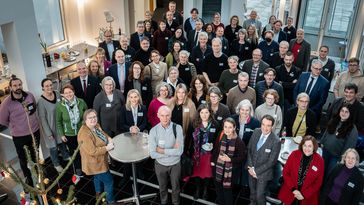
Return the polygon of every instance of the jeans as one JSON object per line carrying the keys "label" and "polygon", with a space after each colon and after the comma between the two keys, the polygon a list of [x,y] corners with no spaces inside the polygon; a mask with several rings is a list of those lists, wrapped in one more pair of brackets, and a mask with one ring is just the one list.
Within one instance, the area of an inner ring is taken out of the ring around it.
{"label": "jeans", "polygon": [[104,190],[107,194],[106,195],[106,199],[108,203],[116,202],[115,201],[115,200],[113,192],[113,178],[110,172],[111,171],[106,171],[106,172],[94,175],[94,176],[93,180],[96,193],[102,193]]}
{"label": "jeans", "polygon": [[[77,136],[66,136],[67,140],[66,144],[67,144],[70,156],[71,154],[72,156],[74,152],[77,148],[78,147]],[[73,163],[74,165],[75,170],[81,170],[81,157],[79,152],[78,152],[75,159]],[[78,174],[77,172],[76,174]]]}
{"label": "jeans", "polygon": [[50,151],[50,157],[54,166],[58,166],[60,165],[58,155],[58,149],[59,149],[61,153],[64,160],[67,160],[65,159],[69,158],[69,154],[67,150],[66,145],[63,143],[58,144],[56,147],[53,147],[49,149]]}

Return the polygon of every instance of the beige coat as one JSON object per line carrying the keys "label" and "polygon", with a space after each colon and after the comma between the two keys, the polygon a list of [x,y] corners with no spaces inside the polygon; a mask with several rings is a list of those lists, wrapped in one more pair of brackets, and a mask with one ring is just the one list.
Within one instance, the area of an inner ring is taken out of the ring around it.
{"label": "beige coat", "polygon": [[151,82],[153,95],[155,98],[157,95],[157,93],[155,91],[157,85],[167,79],[168,75],[168,68],[166,63],[162,62],[159,63],[160,68],[158,70],[157,68],[153,62],[152,62],[146,66],[144,70],[144,77],[147,78],[151,78]]}

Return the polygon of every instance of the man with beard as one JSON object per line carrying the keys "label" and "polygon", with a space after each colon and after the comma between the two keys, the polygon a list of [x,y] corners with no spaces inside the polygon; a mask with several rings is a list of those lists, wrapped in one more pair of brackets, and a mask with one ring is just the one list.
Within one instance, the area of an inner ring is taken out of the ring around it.
{"label": "man with beard", "polygon": [[280,84],[275,81],[276,75],[276,71],[272,68],[267,68],[264,72],[264,80],[258,82],[255,88],[256,94],[256,105],[257,107],[265,102],[265,100],[263,97],[264,92],[269,89],[273,89],[276,90],[279,96],[279,100],[278,104],[281,108],[283,111],[284,99],[283,88]]}
{"label": "man with beard", "polygon": [[[10,95],[4,100],[0,107],[0,124],[10,128],[10,133],[13,138],[13,140],[19,160],[20,166],[26,179],[25,180],[28,185],[33,186],[32,178],[31,173],[27,166],[27,161],[24,146],[27,146],[34,161],[35,157],[35,153],[33,147],[33,142],[31,134],[33,133],[35,137],[35,141],[37,148],[40,139],[39,124],[37,117],[36,110],[36,101],[33,95],[29,92],[23,91],[22,82],[19,78],[13,76],[9,83],[11,91]],[[28,123],[29,123],[31,130],[29,128]]]}
{"label": "man with beard", "polygon": [[147,37],[143,37],[143,38],[140,42],[140,48],[136,53],[132,61],[140,61],[145,66],[149,64],[150,62],[150,55],[153,48],[150,47],[150,39]]}

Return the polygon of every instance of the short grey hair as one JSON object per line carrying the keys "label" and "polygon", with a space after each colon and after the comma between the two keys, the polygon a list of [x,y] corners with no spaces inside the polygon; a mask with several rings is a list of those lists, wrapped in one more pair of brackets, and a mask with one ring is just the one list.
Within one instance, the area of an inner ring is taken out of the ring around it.
{"label": "short grey hair", "polygon": [[170,97],[172,92],[170,85],[166,82],[163,82],[159,83],[156,87],[155,92],[157,93],[157,97],[161,96],[160,95],[160,90],[162,87],[166,87],[168,90],[168,97]]}
{"label": "short grey hair", "polygon": [[243,71],[242,73],[241,71],[238,75],[238,78],[242,77],[250,79],[249,78],[249,74],[248,73]]}
{"label": "short grey hair", "polygon": [[239,113],[241,108],[245,107],[250,109],[250,113],[249,114],[252,118],[254,115],[254,109],[252,103],[247,99],[242,100],[238,105],[237,104],[236,110],[235,110],[238,115]]}
{"label": "short grey hair", "polygon": [[345,164],[345,159],[348,153],[350,152],[354,153],[356,160],[355,166],[357,167],[359,166],[360,158],[360,157],[357,151],[353,148],[350,148],[346,150],[342,156],[340,163],[343,164]]}
{"label": "short grey hair", "polygon": [[289,43],[286,41],[281,41],[279,44],[279,46],[284,46],[289,47]]}
{"label": "short grey hair", "polygon": [[305,98],[304,97],[308,99],[308,101],[310,101],[310,97],[309,96],[306,92],[301,92],[303,93],[298,94],[296,98],[297,101],[301,99],[301,98]]}
{"label": "short grey hair", "polygon": [[189,58],[190,54],[189,52],[185,50],[181,50],[179,53],[179,56],[184,55],[188,56],[186,57]]}
{"label": "short grey hair", "polygon": [[178,75],[179,73],[179,71],[177,67],[175,66],[171,66],[168,71],[168,74],[170,74],[170,72],[174,70],[177,71]]}
{"label": "short grey hair", "polygon": [[216,86],[211,86],[208,90],[208,94],[209,96],[212,92],[213,93],[219,96],[220,99],[218,100],[221,100],[223,96],[221,90]]}
{"label": "short grey hair", "polygon": [[312,68],[312,65],[316,64],[320,64],[322,69],[323,65],[323,64],[321,60],[317,59],[313,59],[311,65]]}
{"label": "short grey hair", "polygon": [[215,42],[216,40],[221,46],[222,44],[222,42],[220,38],[214,37],[216,38],[213,38],[211,43]]}
{"label": "short grey hair", "polygon": [[109,76],[106,76],[101,82],[101,86],[104,91],[105,82],[106,84],[107,81],[111,81],[113,85],[113,90],[114,90],[116,86],[115,82],[113,78]]}
{"label": "short grey hair", "polygon": [[236,60],[234,61],[239,62],[239,60],[238,56],[234,55],[233,55],[229,57],[228,56],[228,61],[231,60]]}
{"label": "short grey hair", "polygon": [[198,36],[198,39],[200,39],[200,37],[204,37],[208,38],[208,34],[205,32],[200,32]]}

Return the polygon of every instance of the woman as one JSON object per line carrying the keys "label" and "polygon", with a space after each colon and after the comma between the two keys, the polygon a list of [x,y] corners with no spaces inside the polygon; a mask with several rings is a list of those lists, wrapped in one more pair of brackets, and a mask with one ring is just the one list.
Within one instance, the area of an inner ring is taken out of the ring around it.
{"label": "woman", "polygon": [[190,147],[194,150],[191,152],[193,161],[193,173],[191,177],[195,178],[196,184],[196,190],[193,196],[195,200],[200,198],[201,190],[203,190],[203,194],[202,198],[207,201],[208,197],[208,185],[211,178],[213,177],[211,163],[210,165],[212,155],[213,145],[216,140],[220,131],[220,128],[214,119],[213,120],[212,112],[207,104],[203,104],[199,106],[197,112],[196,119],[193,124],[194,130],[192,138],[186,138],[186,142],[185,146]]}
{"label": "woman", "polygon": [[220,135],[222,139],[217,139],[214,148],[211,165],[214,166],[215,183],[218,205],[232,205],[234,201],[232,193],[232,184],[240,175],[240,171],[242,167],[242,161],[244,160],[245,156],[246,149],[244,144],[235,131],[236,127],[235,121],[231,118],[224,119],[223,130]]}
{"label": "woman", "polygon": [[358,167],[360,160],[358,152],[354,149],[350,148],[343,153],[341,161],[339,165],[338,163],[330,173],[324,185],[323,190],[320,197],[320,204],[325,205],[359,205],[361,199],[363,194],[364,183],[364,179],[361,172]]}
{"label": "woman", "polygon": [[101,67],[97,60],[91,60],[88,65],[88,74],[95,77],[99,80],[100,83],[104,77],[104,72],[105,71],[101,70]]}
{"label": "woman", "polygon": [[53,164],[55,168],[59,173],[63,171],[63,167],[61,165],[59,161],[58,154],[58,148],[61,152],[62,156],[65,161],[70,159],[69,154],[64,143],[62,141],[61,136],[57,135],[56,124],[56,103],[60,101],[61,97],[59,93],[53,90],[53,84],[51,79],[46,78],[42,80],[41,84],[43,92],[42,93],[41,98],[39,98],[37,106],[38,115],[39,115],[40,124],[42,128],[44,138],[43,138],[46,145],[50,152],[50,157]]}
{"label": "woman", "polygon": [[97,122],[97,115],[96,111],[92,109],[89,109],[84,112],[83,119],[84,122],[78,134],[78,143],[81,144],[80,149],[81,158],[82,162],[82,171],[87,175],[94,175],[93,179],[96,195],[97,200],[102,192],[106,191],[106,200],[108,204],[115,203],[115,200],[113,192],[113,178],[109,170],[108,163],[108,151],[114,149],[114,145],[111,138],[105,133]]}
{"label": "woman", "polygon": [[218,84],[218,86],[222,93],[224,97],[225,100],[226,98],[226,96],[230,89],[237,85],[238,83],[238,76],[240,72],[238,69],[239,58],[236,56],[230,56],[227,61],[228,61],[228,63],[229,69],[223,71],[220,77]]}
{"label": "woman", "polygon": [[239,25],[239,17],[237,15],[233,15],[230,19],[230,25],[227,25],[225,29],[224,34],[225,38],[227,39],[229,43],[233,42],[236,38],[237,40],[238,32],[239,30],[243,28]]}
{"label": "woman", "polygon": [[191,61],[196,67],[197,74],[202,74],[202,70],[204,69],[204,60],[207,55],[211,53],[212,53],[212,49],[210,45],[207,44],[208,40],[208,34],[205,32],[200,32],[198,37],[198,41],[199,41],[198,45],[192,48],[190,59]]}
{"label": "woman", "polygon": [[143,132],[147,130],[147,111],[146,106],[142,104],[142,98],[140,94],[137,89],[133,89],[127,92],[127,98],[125,106],[123,106],[121,113],[124,113],[121,117],[121,121],[122,131],[125,132],[129,132],[133,134],[135,134],[139,132]]}
{"label": "woman", "polygon": [[[150,56],[152,62],[145,66],[144,72],[144,76],[150,78],[152,90],[155,91],[157,85],[165,80],[166,80],[167,76],[168,68],[166,63],[160,61],[161,57],[159,51],[157,50],[152,50]],[[154,98],[155,97],[157,93],[153,93]]]}
{"label": "woman", "polygon": [[353,118],[349,110],[350,104],[343,104],[340,108],[338,113],[331,118],[328,123],[327,128],[320,141],[322,145],[323,149],[323,156],[325,163],[325,176],[332,170],[339,160],[341,155],[349,148],[355,148],[358,135],[357,129],[353,121]]}
{"label": "woman", "polygon": [[169,40],[172,36],[172,32],[167,29],[166,28],[166,22],[163,20],[162,19],[159,23],[159,29],[154,32],[152,42],[152,47],[159,51],[161,56],[165,57],[168,53],[168,42]]}
{"label": "woman", "polygon": [[187,47],[187,41],[184,35],[183,31],[182,26],[178,26],[175,31],[174,35],[169,39],[168,46],[168,50],[172,50],[173,47],[172,46],[175,41],[179,41],[181,45],[181,50],[185,50]]}
{"label": "woman", "polygon": [[171,93],[171,89],[167,82],[161,82],[161,83],[157,85],[156,89],[157,97],[153,99],[149,105],[148,111],[147,114],[147,118],[151,126],[153,127],[159,123],[160,121],[157,115],[158,110],[161,106],[165,105],[169,106],[171,103],[171,98],[170,100]]}
{"label": "woman", "polygon": [[[145,32],[146,36],[150,36],[150,40],[154,39],[153,38],[153,35],[155,30],[152,26],[152,21],[150,20],[146,20],[144,21],[145,27]],[[155,23],[158,25],[156,22]],[[156,27],[158,27],[157,25]]]}
{"label": "woman", "polygon": [[[56,103],[56,115],[57,135],[61,137],[62,141],[66,144],[71,155],[73,155],[74,151],[77,149],[78,145],[77,138],[77,134],[82,124],[81,117],[82,119],[83,114],[87,108],[87,106],[84,100],[75,96],[75,92],[73,86],[67,83],[62,89],[63,99]],[[81,167],[80,155],[78,153],[74,162],[74,168],[77,176],[82,176]]]}
{"label": "woman", "polygon": [[296,104],[297,102],[297,107],[294,107],[288,110],[284,119],[284,127],[286,131],[286,136],[293,137],[310,135],[315,136],[316,120],[315,113],[308,107],[309,103],[309,95],[303,92],[303,93],[298,94]]}
{"label": "woman", "polygon": [[197,108],[202,104],[205,104],[208,90],[207,83],[203,75],[197,75],[197,76],[193,78],[191,82],[190,87],[191,88],[189,93],[188,96],[194,103]]}
{"label": "woman", "polygon": [[283,169],[283,184],[280,190],[278,197],[283,203],[289,205],[293,204],[308,205],[317,205],[319,201],[320,188],[323,180],[324,172],[324,162],[320,155],[317,153],[318,145],[316,139],[312,136],[309,135],[304,137],[299,145],[298,150],[293,151],[289,156],[287,161]]}
{"label": "woman", "polygon": [[166,82],[170,85],[171,91],[171,96],[174,96],[177,85],[178,85],[185,82],[179,77],[179,72],[177,68],[178,67],[173,66],[169,68],[168,76],[165,82]]}
{"label": "woman", "polygon": [[111,137],[113,137],[121,133],[122,133],[121,124],[122,126],[120,119],[123,114],[121,111],[125,103],[125,99],[122,92],[115,88],[115,83],[112,77],[108,76],[102,80],[101,84],[103,91],[99,92],[96,96],[94,100],[93,107],[96,111],[99,121],[101,128]]}
{"label": "woman", "polygon": [[125,82],[124,94],[125,98],[129,90],[134,89],[138,90],[138,91],[143,97],[143,102],[142,104],[147,106],[151,102],[153,95],[150,79],[148,76],[145,76],[143,64],[139,61],[134,61],[129,68],[128,75],[128,76]]}
{"label": "woman", "polygon": [[100,66],[100,69],[103,73],[102,74],[106,75],[108,72],[109,67],[111,66],[111,62],[107,60],[106,59],[105,54],[105,50],[103,48],[99,47],[98,49],[97,47],[96,53],[94,57],[94,59],[98,62]]}
{"label": "woman", "polygon": [[216,120],[220,127],[222,127],[223,123],[224,120],[231,115],[231,114],[227,106],[219,101],[223,100],[222,99],[222,94],[219,88],[215,86],[213,86],[209,88],[208,92],[208,96],[209,100],[208,101],[210,106],[213,113],[214,119]]}
{"label": "woman", "polygon": [[265,32],[269,30],[273,30],[274,24],[275,21],[277,20],[275,15],[271,15],[269,18],[269,20],[268,24],[265,24],[267,25],[263,28],[262,32],[262,36],[264,36]]}
{"label": "woman", "polygon": [[247,40],[246,42],[247,32],[245,29],[240,29],[238,32],[238,38],[233,41],[231,45],[231,51],[232,55],[237,55],[239,58],[239,62],[247,60],[252,58],[252,50],[251,45]]}
{"label": "woman", "polygon": [[196,76],[197,74],[196,68],[194,64],[189,62],[188,61],[190,53],[188,51],[184,50],[181,50],[179,54],[179,63],[175,66],[178,68],[179,72],[179,76],[188,87],[191,83],[192,78]]}
{"label": "woman", "polygon": [[215,12],[213,18],[213,20],[211,24],[213,27],[213,31],[217,31],[215,30],[219,27],[223,27],[224,29],[224,25],[221,21],[221,16],[219,12]]}
{"label": "woman", "polygon": [[[148,21],[152,22],[151,23],[151,27],[154,31],[158,29],[158,23],[154,20],[153,19],[153,13],[151,11],[147,10],[146,12],[145,10],[145,22]],[[153,33],[154,32],[150,33],[153,34]]]}
{"label": "woman", "polygon": [[252,25],[252,24],[248,26],[247,31],[246,41],[250,43],[251,47],[252,50],[256,49],[258,45],[258,41],[259,39],[255,25]]}
{"label": "woman", "polygon": [[177,41],[174,41],[172,44],[172,49],[169,50],[171,50],[167,55],[165,59],[165,61],[169,69],[172,66],[176,65],[179,61],[179,53],[181,50],[181,46],[182,48],[181,42]]}
{"label": "woman", "polygon": [[276,90],[272,89],[269,89],[264,92],[263,97],[265,99],[265,103],[262,104],[256,108],[255,112],[255,116],[260,122],[262,118],[262,117],[267,114],[272,116],[275,120],[275,122],[273,126],[273,132],[277,135],[275,136],[280,136],[280,132],[282,127],[283,120],[282,115],[282,111],[279,105],[275,104],[279,102],[279,96]]}
{"label": "woman", "polygon": [[212,46],[211,45],[212,40],[215,36],[215,30],[213,25],[211,24],[206,24],[203,29],[207,34],[208,38],[208,42],[207,40],[208,45]]}

